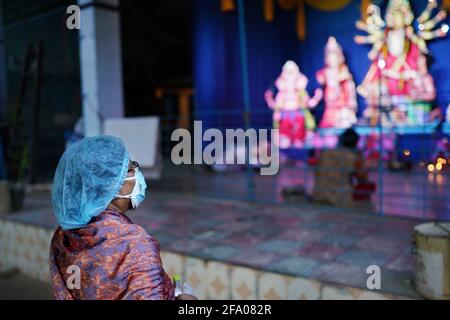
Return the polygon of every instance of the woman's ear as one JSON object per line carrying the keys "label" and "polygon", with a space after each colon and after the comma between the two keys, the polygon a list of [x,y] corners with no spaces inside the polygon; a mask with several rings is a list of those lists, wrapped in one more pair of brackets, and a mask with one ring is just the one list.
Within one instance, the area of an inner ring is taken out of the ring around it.
{"label": "woman's ear", "polygon": [[134,186],[136,182],[136,180],[126,180],[123,185],[119,192],[119,194],[123,196],[131,194],[133,190]]}

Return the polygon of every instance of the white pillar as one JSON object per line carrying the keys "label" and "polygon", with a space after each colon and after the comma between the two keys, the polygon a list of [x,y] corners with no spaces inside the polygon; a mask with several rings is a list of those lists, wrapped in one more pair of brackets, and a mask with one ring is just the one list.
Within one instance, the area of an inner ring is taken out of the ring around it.
{"label": "white pillar", "polygon": [[77,0],[81,10],[81,18],[79,40],[81,79],[84,128],[86,137],[103,133],[102,124],[105,118],[119,118],[124,116],[123,95],[122,65],[120,26],[119,0]]}

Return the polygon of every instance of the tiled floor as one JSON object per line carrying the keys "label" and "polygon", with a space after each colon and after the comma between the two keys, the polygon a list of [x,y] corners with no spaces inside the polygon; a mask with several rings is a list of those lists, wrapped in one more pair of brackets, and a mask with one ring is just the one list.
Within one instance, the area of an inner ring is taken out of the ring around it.
{"label": "tiled floor", "polygon": [[[282,203],[286,200],[282,196],[284,188],[299,187],[307,194],[312,194],[314,183],[314,168],[298,161],[298,163],[283,165],[276,176],[261,176],[258,172],[250,173],[239,171],[228,172],[220,174],[203,170],[201,166],[168,166],[164,171],[163,178],[153,184],[155,190],[171,192],[186,192],[207,195],[211,197],[241,199],[269,203]],[[377,184],[377,191],[372,197],[375,210],[389,216],[410,217],[420,219],[431,219],[450,220],[450,197],[448,190],[450,186],[450,173],[447,169],[439,173],[430,173],[426,170],[426,166],[418,166],[410,172],[396,172],[383,168],[381,172],[377,167],[371,169],[370,180]]]}
{"label": "tiled floor", "polygon": [[[263,205],[237,201],[202,198],[179,194],[150,193],[142,206],[136,211],[129,214],[131,218],[159,240],[163,251],[177,253],[190,257],[223,262],[244,267],[307,279],[312,279],[334,284],[365,288],[367,279],[366,268],[374,264],[381,266],[382,290],[392,293],[415,297],[412,283],[414,272],[414,257],[411,251],[411,237],[413,228],[420,221],[382,217],[360,213],[336,211],[329,208],[305,205]],[[0,218],[53,229],[56,224],[50,206],[48,197],[27,199],[26,207],[22,213],[9,214]],[[187,272],[192,277],[198,277],[197,272],[204,272],[193,262],[188,265]],[[226,284],[217,283],[204,284],[219,287],[225,286],[230,290],[240,290]],[[240,288],[243,295],[252,295],[252,288]]]}

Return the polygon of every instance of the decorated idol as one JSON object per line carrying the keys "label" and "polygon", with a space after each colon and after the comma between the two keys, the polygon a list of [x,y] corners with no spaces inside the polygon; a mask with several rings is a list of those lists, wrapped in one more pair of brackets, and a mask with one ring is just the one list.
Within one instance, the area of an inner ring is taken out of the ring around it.
{"label": "decorated idol", "polygon": [[353,78],[346,64],[344,55],[341,47],[334,37],[330,37],[325,48],[325,67],[316,73],[317,82],[324,86],[324,91],[325,111],[322,119],[320,123],[320,127],[325,128],[346,128],[350,127],[357,122],[356,111],[357,111],[356,90]]}
{"label": "decorated idol", "polygon": [[292,61],[287,61],[284,65],[281,73],[275,83],[276,89],[278,90],[275,96],[271,90],[267,90],[265,94],[265,98],[268,105],[273,111],[274,128],[279,128],[279,144],[280,148],[285,148],[294,147],[298,148],[304,146],[307,137],[312,135],[315,125],[315,121],[309,109],[315,107],[322,98],[322,89],[316,89],[314,97],[310,97],[306,89],[308,81],[305,75],[301,73],[297,64]]}
{"label": "decorated idol", "polygon": [[[366,31],[369,35],[355,37],[355,41],[359,44],[372,44],[372,49],[369,54],[369,59],[373,61],[363,82],[358,88],[358,92],[365,98],[368,106],[364,116],[370,120],[372,124],[376,123],[379,116],[385,123],[396,125],[406,124],[410,125],[421,124],[425,121],[423,116],[431,109],[430,103],[435,97],[435,88],[431,76],[428,72],[425,55],[429,54],[426,41],[436,38],[443,37],[447,34],[449,27],[445,24],[436,29],[439,24],[446,18],[446,14],[443,10],[433,16],[433,10],[437,8],[436,1],[430,0],[425,11],[417,19],[417,29],[413,27],[414,15],[408,0],[390,0],[387,9],[385,20],[380,17],[380,10],[375,4],[368,7],[368,19],[364,22],[360,21],[356,23],[357,28]],[[378,113],[381,105],[381,117]]]}

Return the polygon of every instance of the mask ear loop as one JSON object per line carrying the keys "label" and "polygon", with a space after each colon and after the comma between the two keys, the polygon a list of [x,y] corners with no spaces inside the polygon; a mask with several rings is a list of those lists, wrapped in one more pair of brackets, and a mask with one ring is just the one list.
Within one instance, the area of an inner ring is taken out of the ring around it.
{"label": "mask ear loop", "polygon": [[[128,195],[123,195],[117,194],[115,198],[126,199],[131,199],[134,194],[132,193]],[[125,178],[124,182],[125,181],[130,181],[135,180],[137,181],[136,169],[134,169],[135,173],[135,175],[134,176]]]}
{"label": "mask ear loop", "polygon": [[139,168],[133,168],[134,172],[134,176],[125,178],[124,182],[125,181],[137,180],[137,173],[139,172]]}

